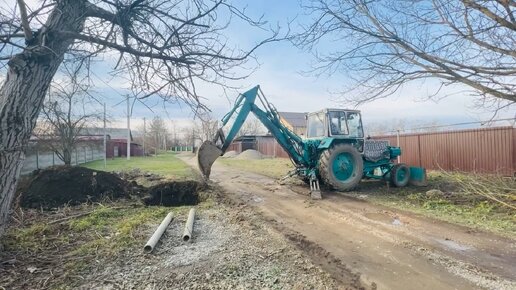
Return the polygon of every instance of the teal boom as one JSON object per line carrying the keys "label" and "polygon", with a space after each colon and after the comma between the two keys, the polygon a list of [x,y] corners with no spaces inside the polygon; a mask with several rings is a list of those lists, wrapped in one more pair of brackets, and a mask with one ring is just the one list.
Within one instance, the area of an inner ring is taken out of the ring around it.
{"label": "teal boom", "polygon": [[[225,139],[221,148],[223,154],[227,149],[236,136],[250,113],[252,112],[272,134],[280,145],[289,155],[296,165],[303,165],[307,166],[310,164],[305,159],[303,154],[304,144],[302,139],[291,131],[281,123],[279,116],[276,110],[267,100],[261,91],[259,86],[256,86],[244,93],[239,95],[233,108],[228,114],[223,117],[222,121],[223,127],[227,124],[233,115],[237,113],[236,117],[232,126]],[[258,97],[265,109],[262,109],[255,105],[256,98]]]}

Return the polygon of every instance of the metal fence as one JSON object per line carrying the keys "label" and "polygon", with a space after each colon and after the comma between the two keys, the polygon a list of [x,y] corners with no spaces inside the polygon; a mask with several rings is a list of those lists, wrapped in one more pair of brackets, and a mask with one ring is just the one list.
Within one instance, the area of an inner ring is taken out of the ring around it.
{"label": "metal fence", "polygon": [[[30,147],[26,152],[25,158],[21,174],[28,174],[35,170],[57,165],[63,165],[64,163],[55,153],[49,150],[43,150],[36,147]],[[102,144],[86,144],[84,145],[78,145],[72,153],[71,164],[76,165],[96,160],[104,159],[104,150]]]}
{"label": "metal fence", "polygon": [[392,146],[400,146],[402,150],[401,162],[410,165],[424,167],[428,169],[486,173],[495,173],[513,177],[516,172],[516,128],[510,127],[495,127],[489,128],[458,130],[427,133],[400,134],[398,139],[398,135],[374,136],[373,139],[388,140]]}
{"label": "metal fence", "polygon": [[[409,165],[423,167],[433,170],[443,170],[500,174],[513,177],[516,173],[516,128],[510,127],[495,127],[489,128],[458,130],[424,133],[399,134],[399,144],[397,135],[375,136],[371,139],[388,140],[391,145],[401,147],[402,151],[400,161]],[[268,138],[257,136],[252,148],[269,157],[280,157],[289,158],[288,154],[284,151],[274,138]],[[242,143],[233,142],[228,149],[242,152]]]}

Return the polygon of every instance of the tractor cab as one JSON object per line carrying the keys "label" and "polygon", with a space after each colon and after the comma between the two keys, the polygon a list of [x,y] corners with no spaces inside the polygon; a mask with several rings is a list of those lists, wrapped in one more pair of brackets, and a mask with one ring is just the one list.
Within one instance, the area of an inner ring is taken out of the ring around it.
{"label": "tractor cab", "polygon": [[327,137],[351,139],[363,139],[364,137],[360,111],[356,110],[338,109],[323,109],[323,110],[307,114],[307,138],[320,138]]}

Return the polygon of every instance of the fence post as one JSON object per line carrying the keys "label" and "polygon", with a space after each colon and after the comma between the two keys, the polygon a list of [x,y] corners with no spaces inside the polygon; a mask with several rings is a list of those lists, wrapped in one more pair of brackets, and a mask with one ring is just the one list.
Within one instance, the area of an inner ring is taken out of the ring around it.
{"label": "fence post", "polygon": [[[400,147],[400,131],[398,128],[397,133],[397,147]],[[398,164],[401,163],[401,157],[402,156],[398,155],[397,160]]]}
{"label": "fence post", "polygon": [[78,164],[78,151],[76,147],[75,149],[75,162],[77,166]]}
{"label": "fence post", "polygon": [[39,151],[36,147],[36,168],[39,169]]}
{"label": "fence post", "polygon": [[52,165],[55,166],[55,153],[56,152],[52,151]]}
{"label": "fence post", "polygon": [[418,141],[418,151],[419,167],[422,167],[421,150],[421,146],[420,137],[422,135],[418,134],[417,143]]}

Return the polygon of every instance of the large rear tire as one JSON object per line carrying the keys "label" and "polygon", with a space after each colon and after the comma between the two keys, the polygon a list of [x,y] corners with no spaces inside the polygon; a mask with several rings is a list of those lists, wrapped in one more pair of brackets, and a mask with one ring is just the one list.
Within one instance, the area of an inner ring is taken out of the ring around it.
{"label": "large rear tire", "polygon": [[336,190],[347,191],[354,189],[359,183],[363,174],[363,160],[361,155],[357,149],[350,144],[338,144],[322,153],[319,162],[319,173],[323,182]]}

